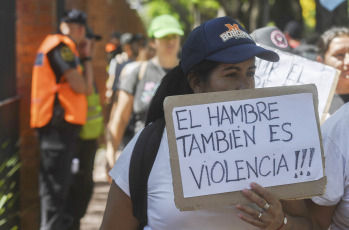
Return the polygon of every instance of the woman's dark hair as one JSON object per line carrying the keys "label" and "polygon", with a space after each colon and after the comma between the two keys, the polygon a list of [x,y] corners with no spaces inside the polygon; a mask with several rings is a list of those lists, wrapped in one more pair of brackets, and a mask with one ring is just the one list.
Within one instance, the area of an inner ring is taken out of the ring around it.
{"label": "woman's dark hair", "polygon": [[318,45],[319,56],[324,57],[325,53],[327,52],[330,45],[330,44],[334,38],[342,36],[349,36],[349,29],[345,27],[333,27],[322,34],[317,45]]}
{"label": "woman's dark hair", "polygon": [[[191,94],[193,93],[193,91],[189,84],[188,80],[183,71],[180,65],[176,67],[164,76],[153,98],[152,99],[149,107],[145,125],[146,125],[159,119],[164,118],[164,114],[163,105],[164,99],[168,96]],[[203,60],[192,69],[189,74],[198,74],[202,81],[205,83],[213,69],[215,69],[220,63],[213,61]]]}

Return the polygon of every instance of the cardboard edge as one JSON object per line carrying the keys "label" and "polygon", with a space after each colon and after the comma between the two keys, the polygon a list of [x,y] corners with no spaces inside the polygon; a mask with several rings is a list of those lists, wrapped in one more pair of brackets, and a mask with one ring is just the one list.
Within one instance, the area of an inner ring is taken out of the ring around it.
{"label": "cardboard edge", "polygon": [[173,182],[173,186],[175,203],[176,207],[180,209],[177,205],[178,203],[182,203],[183,202],[179,199],[176,198],[181,197],[184,199],[183,191],[181,173],[180,175],[180,170],[172,170],[175,169],[179,169],[180,167],[178,155],[176,154],[178,151],[176,143],[171,143],[173,142],[171,141],[175,139],[174,132],[175,134],[174,128],[174,124],[172,114],[173,109],[175,106],[173,102],[173,97],[166,97],[164,101],[164,109],[165,119],[167,134],[168,143],[170,155],[170,163]]}
{"label": "cardboard edge", "polygon": [[[182,211],[191,211],[201,209],[213,208],[229,206],[233,206],[239,204],[248,204],[252,203],[243,196],[241,191],[232,192],[219,194],[196,197],[190,198],[178,199],[177,202],[176,207]],[[322,188],[327,183],[327,179],[328,178],[324,177],[316,181],[306,182],[301,183],[285,185],[270,187],[266,187],[267,190],[271,192],[275,195],[280,199],[285,200],[296,200],[307,199],[316,196],[323,195],[324,190]],[[299,188],[304,188],[304,183],[310,184],[312,186],[308,186],[308,190],[303,190]],[[294,197],[285,197],[285,194],[291,193],[290,192],[294,193]],[[315,190],[311,187],[316,187],[319,189]],[[204,200],[207,202],[199,202]]]}
{"label": "cardboard edge", "polygon": [[[269,97],[274,96],[279,96],[292,94],[307,93],[312,93],[317,95],[317,89],[315,84],[303,84],[305,85],[289,86],[274,87],[262,88],[250,89],[231,91],[214,92],[206,93],[194,94],[190,94],[190,100],[186,100],[189,95],[185,95],[171,96],[167,97],[164,102],[164,108],[169,106],[174,103],[172,101],[177,101],[176,107],[202,104],[201,101],[203,97],[208,101],[205,101],[206,104],[213,103],[229,101],[234,101],[247,99],[261,98]],[[209,94],[213,96],[207,97],[204,96]],[[288,87],[287,91],[283,90]],[[231,98],[233,94],[234,98]],[[246,95],[250,96],[247,98]],[[318,98],[315,99],[318,101]]]}
{"label": "cardboard edge", "polygon": [[338,82],[341,71],[340,72],[337,68],[336,71],[336,73],[333,80],[332,85],[330,89],[329,95],[325,106],[324,111],[321,118],[320,123],[321,125],[326,120],[328,113],[329,110],[333,99]]}

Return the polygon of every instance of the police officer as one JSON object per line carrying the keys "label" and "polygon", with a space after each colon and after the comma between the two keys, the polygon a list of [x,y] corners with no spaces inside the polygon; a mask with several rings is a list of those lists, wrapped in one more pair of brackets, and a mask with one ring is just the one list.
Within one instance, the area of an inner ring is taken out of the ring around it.
{"label": "police officer", "polygon": [[[31,118],[30,125],[38,131],[41,158],[39,178],[41,209],[41,230],[69,229],[72,222],[72,217],[63,212],[71,178],[71,162],[77,146],[77,142],[81,126],[86,123],[87,105],[86,96],[92,92],[93,73],[91,60],[92,44],[86,37],[86,13],[74,9],[66,12],[61,19],[60,28],[61,33],[47,36],[40,46],[38,51],[33,69],[32,84]],[[83,71],[80,63],[85,67]]]}

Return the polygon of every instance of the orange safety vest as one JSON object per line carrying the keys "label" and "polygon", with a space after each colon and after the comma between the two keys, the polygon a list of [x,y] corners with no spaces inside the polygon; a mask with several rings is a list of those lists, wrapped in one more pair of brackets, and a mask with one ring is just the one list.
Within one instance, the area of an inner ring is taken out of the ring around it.
{"label": "orange safety vest", "polygon": [[[56,76],[50,65],[47,54],[50,51],[62,42],[68,46],[77,57],[79,56],[75,43],[67,36],[59,34],[48,35],[39,48],[33,70],[32,81],[31,104],[31,115],[30,126],[33,128],[37,128],[45,126],[52,118],[55,95],[57,92],[60,104],[65,112],[64,118],[68,123],[84,125],[86,121],[87,111],[87,102],[85,94],[79,94],[75,93],[67,82],[62,78],[59,84],[56,83]],[[80,74],[82,74],[82,70],[79,64],[77,68]]]}

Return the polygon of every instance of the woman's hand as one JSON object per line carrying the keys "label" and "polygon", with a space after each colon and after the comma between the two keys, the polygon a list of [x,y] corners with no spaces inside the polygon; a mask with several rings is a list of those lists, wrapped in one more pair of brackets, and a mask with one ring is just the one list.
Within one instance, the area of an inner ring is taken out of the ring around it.
{"label": "woman's hand", "polygon": [[258,210],[249,206],[243,205],[236,205],[237,209],[238,209],[244,213],[239,213],[239,217],[244,221],[253,225],[261,229],[272,230],[276,230],[280,228],[283,224],[284,220],[284,212],[281,204],[278,198],[261,186],[256,183],[251,183],[251,190],[245,189],[242,192],[245,197],[253,203],[255,203],[262,210]]}

